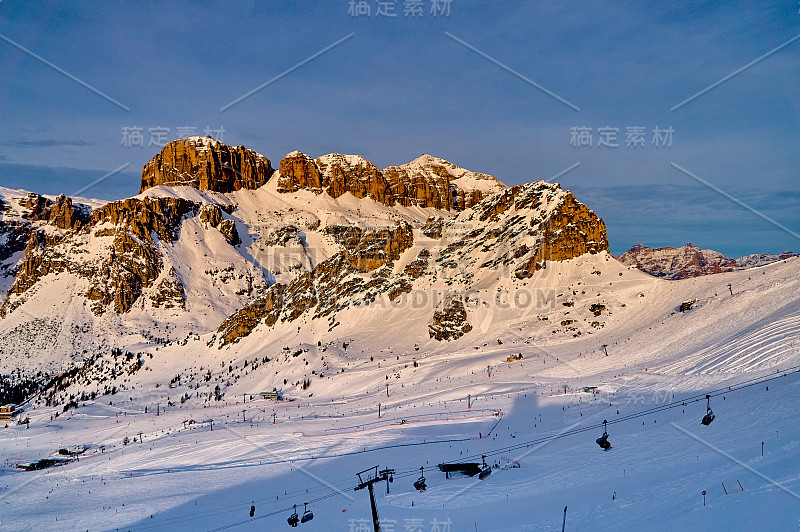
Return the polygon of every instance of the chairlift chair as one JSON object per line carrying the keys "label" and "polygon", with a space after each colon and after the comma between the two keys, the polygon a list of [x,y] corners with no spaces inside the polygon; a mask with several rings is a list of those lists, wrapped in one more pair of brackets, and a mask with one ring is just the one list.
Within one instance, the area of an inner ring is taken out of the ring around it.
{"label": "chairlift chair", "polygon": [[710,395],[706,395],[707,401],[707,412],[701,421],[702,425],[708,426],[715,418],[714,414],[710,407]]}
{"label": "chairlift chair", "polygon": [[303,514],[300,522],[305,523],[312,520],[314,516],[313,517],[313,513],[311,510],[307,509],[307,504],[309,503],[304,503],[304,514]]}
{"label": "chairlift chair", "polygon": [[486,464],[485,459],[486,455],[482,455],[482,463],[481,470],[478,476],[479,480],[482,480],[491,475],[492,471],[491,472],[491,467]]}
{"label": "chairlift chair", "polygon": [[292,527],[297,527],[299,522],[299,517],[296,510],[296,505],[293,505],[294,511],[292,515],[287,519],[288,524]]}
{"label": "chairlift chair", "polygon": [[611,445],[608,440],[607,427],[607,420],[604,420],[603,425],[604,423],[604,432],[602,436],[595,441],[602,449],[606,451],[610,449]]}
{"label": "chairlift chair", "polygon": [[421,492],[426,490],[426,480],[424,476],[424,466],[420,468],[421,472],[421,475],[418,480],[414,482],[414,488]]}

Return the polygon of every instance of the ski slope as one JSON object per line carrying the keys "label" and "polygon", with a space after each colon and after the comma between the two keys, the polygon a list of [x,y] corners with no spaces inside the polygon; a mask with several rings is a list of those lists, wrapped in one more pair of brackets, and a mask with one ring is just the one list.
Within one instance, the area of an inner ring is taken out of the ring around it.
{"label": "ski slope", "polygon": [[[357,472],[376,465],[397,470],[387,495],[385,481],[375,485],[379,513],[394,529],[508,531],[558,529],[567,506],[566,530],[795,530],[800,522],[800,409],[795,407],[800,381],[798,353],[798,259],[793,259],[755,269],[679,281],[662,282],[596,255],[550,265],[546,282],[562,289],[588,285],[586,297],[599,295],[613,312],[596,333],[575,338],[545,325],[564,318],[591,319],[583,305],[551,307],[517,315],[498,306],[475,312],[477,330],[451,343],[438,343],[417,335],[411,310],[406,336],[387,336],[377,312],[344,322],[340,340],[317,346],[313,324],[272,329],[269,343],[257,334],[233,350],[208,347],[206,336],[154,349],[143,370],[128,378],[126,390],[89,402],[50,421],[55,409],[40,406],[26,411],[32,424],[0,429],[0,530],[283,530],[293,506],[308,502],[316,517],[298,530],[369,530],[370,511],[367,491],[354,491]],[[175,374],[239,366],[264,351],[274,360],[231,380],[223,401],[207,401],[186,383],[168,387]],[[520,463],[520,468],[495,469],[487,479],[448,478],[435,467],[439,462],[480,461],[484,453],[488,464]],[[12,468],[74,446],[89,446],[78,462],[40,471],[21,471]],[[276,369],[293,380],[324,371],[307,390],[277,382]],[[250,394],[279,387],[291,401],[251,399]],[[605,419],[613,449],[604,453],[595,443]],[[709,426],[701,426],[707,392],[717,419]],[[422,465],[429,489],[421,494],[412,487]],[[679,312],[676,308],[686,300],[697,300],[691,311]],[[507,356],[519,353],[523,360],[507,362]],[[188,392],[193,396],[182,405],[177,399]],[[121,444],[141,434],[144,442]],[[587,278],[593,268],[603,274]]]}

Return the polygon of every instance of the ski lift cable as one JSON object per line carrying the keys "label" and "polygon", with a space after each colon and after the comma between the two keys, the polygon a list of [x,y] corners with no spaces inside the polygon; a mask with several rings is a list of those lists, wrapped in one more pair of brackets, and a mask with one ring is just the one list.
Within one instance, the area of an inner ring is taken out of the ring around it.
{"label": "ski lift cable", "polygon": [[[212,529],[207,532],[218,532],[253,522],[253,521],[280,514],[291,510],[296,507],[292,506],[284,509],[278,510],[251,518]],[[313,504],[331,497],[338,495],[338,493],[332,493],[307,502],[306,505]]]}
{"label": "ski lift cable", "polygon": [[[179,522],[203,518],[221,514],[239,511],[243,511],[248,508],[248,504],[238,504],[218,508],[201,512],[197,512],[187,515],[177,516],[160,521],[158,526],[164,526]],[[353,486],[352,481],[350,479],[330,482],[328,486],[319,486],[306,489],[301,489],[294,492],[288,492],[279,496],[285,499],[305,495],[311,492],[317,492],[333,488],[342,491],[350,491]],[[405,478],[414,475],[418,473],[418,468],[411,468],[407,469],[399,469],[394,475],[395,478]],[[261,499],[254,499],[254,503],[262,506],[276,503],[275,497],[266,497]],[[333,492],[325,497],[339,494],[339,492]],[[280,513],[286,510],[275,510]]]}
{"label": "ski lift cable", "polygon": [[[547,436],[486,452],[479,455],[468,456],[464,459],[495,455],[585,432],[594,431],[602,427],[650,415],[680,406],[699,401],[707,397],[713,397],[761,384],[795,373],[800,373],[800,365],[796,365],[766,376],[753,377],[731,385],[708,392],[691,396],[609,421],[605,424],[601,423],[578,428],[551,436]],[[293,507],[289,507],[263,514],[253,518],[214,529],[212,532],[228,529],[259,519],[289,511]],[[387,448],[450,442],[458,442],[471,440],[471,438],[440,440],[382,447],[370,450],[379,450]],[[394,478],[404,478],[416,475],[419,468],[411,468],[407,470],[398,470]],[[232,507],[224,507],[213,511],[204,512],[203,517],[230,512]],[[338,495],[338,492],[333,492],[309,501],[310,504]],[[329,484],[335,488],[339,486],[352,486],[352,482],[347,480]],[[145,529],[164,526],[167,522],[161,522],[157,525],[140,527],[138,529]],[[173,520],[186,520],[196,518],[195,515],[173,518]],[[321,486],[316,490],[329,489],[329,487]],[[499,419],[491,431],[500,423]],[[267,503],[272,499],[264,499]],[[345,454],[359,454],[354,452]],[[294,461],[300,461],[305,459],[298,459]]]}
{"label": "ski lift cable", "polygon": [[[419,446],[443,443],[453,443],[469,441],[473,438],[458,438],[456,439],[450,439],[416,442],[384,446],[369,449],[365,452],[369,452],[401,447]],[[334,455],[307,457],[270,461],[265,462],[261,465],[269,465],[281,463],[297,462],[327,458],[362,454],[366,451],[350,451],[352,452],[340,453]],[[238,509],[247,508],[247,505],[241,504],[220,508],[217,510],[209,510],[201,514],[197,513],[185,516],[190,519],[199,518],[208,515],[214,515],[218,511],[234,511]],[[341,480],[341,481],[329,483],[335,488],[340,487],[347,492],[352,486],[351,480]],[[418,470],[412,468],[408,470],[399,470],[403,473],[395,476],[402,478],[409,474],[413,474]],[[270,497],[255,500],[256,503],[267,504],[275,501]],[[284,497],[294,496],[303,493],[307,493],[305,489],[294,492],[284,494]],[[310,490],[319,491],[331,488],[324,486],[315,487]],[[182,520],[183,516],[177,516],[174,519]]]}
{"label": "ski lift cable", "polygon": [[[157,525],[138,527],[136,529],[144,529],[161,527],[192,520],[210,517],[217,515],[239,511],[245,511],[248,507],[247,503],[216,508],[213,510],[209,510],[160,520]],[[329,483],[329,486],[320,486],[313,488],[297,490],[296,492],[289,492],[280,496],[285,499],[295,497],[301,494],[305,495],[309,492],[341,488],[341,490],[330,493],[308,502],[313,505],[313,502],[341,494],[340,491],[350,491],[354,485],[349,479],[340,481]],[[418,468],[410,468],[406,470],[402,469],[393,475],[396,478],[405,478],[413,475],[418,474]],[[254,504],[262,505],[276,503],[275,499],[271,497],[260,499],[254,499]],[[279,514],[288,510],[286,509],[279,509],[268,513],[258,517]],[[251,521],[256,518],[252,518],[247,521]]]}
{"label": "ski lift cable", "polygon": [[[295,506],[291,506],[283,508],[265,513],[259,515],[239,522],[232,523],[213,529],[208,532],[214,532],[224,530],[238,526],[271,516],[279,515],[292,510]],[[147,526],[136,527],[136,530],[141,530],[164,527],[166,525],[171,525],[177,522],[189,521],[195,518],[194,516],[184,516],[169,520],[161,521],[155,524]],[[308,501],[307,504],[310,505],[338,495],[338,493],[334,492]],[[223,513],[227,513],[227,511],[216,512],[203,516],[206,517]]]}
{"label": "ski lift cable", "polygon": [[[706,399],[706,395],[713,397],[761,384],[795,373],[800,373],[800,364],[767,376],[762,376],[745,380],[735,384],[704,393],[674,401],[669,403],[624,416],[607,422],[608,425],[619,423],[646,416],[652,415],[663,411]],[[604,427],[604,423],[600,423],[574,429],[550,436],[546,436],[517,444],[482,453],[487,456],[491,456],[515,450],[585,432],[597,430]],[[476,454],[465,457],[464,459],[478,459],[481,455]]]}
{"label": "ski lift cable", "polygon": [[[773,380],[800,371],[800,364],[785,369],[774,374],[746,379],[735,384],[714,390],[708,393],[702,393],[628,415],[610,421],[606,424],[615,424],[650,415],[705,399],[706,395],[713,397]],[[562,438],[568,436],[596,430],[606,425],[600,423],[593,425],[578,428],[556,435],[548,436],[491,451],[485,452],[486,456],[492,456],[514,450]],[[416,474],[417,469],[411,469],[407,471],[401,470],[394,477],[405,478]],[[477,458],[481,455],[466,456],[465,459]],[[346,480],[342,485],[351,483]],[[317,489],[327,489],[321,487]]]}
{"label": "ski lift cable", "polygon": [[[606,424],[613,424],[631,420],[636,418],[654,414],[662,411],[705,399],[705,395],[716,396],[721,395],[776,379],[800,371],[790,367],[789,369],[782,371],[778,374],[767,377],[762,376],[757,380],[749,379],[740,383],[716,390],[708,394],[701,394],[680,400],[632,414],[610,421]],[[548,436],[492,451],[485,453],[488,455],[493,455],[514,450],[584,432],[597,430],[605,426],[603,423],[593,425],[579,428],[552,436]],[[477,459],[479,455],[473,455],[466,458],[473,458]]]}

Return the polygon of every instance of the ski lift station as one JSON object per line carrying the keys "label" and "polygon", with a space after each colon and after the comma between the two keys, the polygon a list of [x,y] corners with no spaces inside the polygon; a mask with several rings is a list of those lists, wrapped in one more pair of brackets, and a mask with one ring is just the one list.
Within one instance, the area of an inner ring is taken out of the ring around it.
{"label": "ski lift station", "polygon": [[263,399],[267,399],[275,401],[280,401],[284,400],[282,391],[278,390],[279,391],[263,392],[258,393]]}
{"label": "ski lift station", "polygon": [[13,417],[17,413],[17,409],[16,405],[12,404],[8,404],[6,405],[0,406],[0,419],[9,419]]}

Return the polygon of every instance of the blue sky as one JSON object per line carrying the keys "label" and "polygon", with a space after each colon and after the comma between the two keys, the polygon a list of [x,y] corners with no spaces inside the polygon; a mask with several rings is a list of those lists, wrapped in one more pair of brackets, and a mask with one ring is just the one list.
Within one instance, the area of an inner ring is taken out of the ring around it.
{"label": "blue sky", "polygon": [[[613,253],[619,253],[639,242],[655,247],[690,242],[734,256],[755,252],[800,251],[798,239],[670,165],[676,164],[793,231],[800,234],[800,149],[800,40],[791,43],[676,110],[671,108],[800,34],[800,5],[797,1],[657,3],[651,2],[498,2],[451,0],[449,15],[431,15],[431,0],[422,1],[423,16],[404,17],[405,0],[394,1],[397,18],[379,17],[377,0],[368,0],[371,17],[349,15],[350,0],[217,2],[29,2],[5,0],[0,4],[0,33],[129,109],[124,109],[0,39],[0,185],[49,193],[72,194],[127,162],[127,168],[82,194],[109,199],[137,194],[141,166],[159,150],[149,128],[169,128],[168,139],[176,138],[180,127],[224,129],[223,141],[259,151],[276,163],[295,148],[315,156],[332,152],[359,153],[381,167],[405,162],[427,152],[470,169],[490,173],[510,185],[551,177],[580,162],[577,167],[556,179],[606,220]],[[221,113],[220,108],[350,34],[349,39]],[[463,45],[457,38],[580,109],[573,109]],[[125,147],[121,142],[123,127],[143,127],[144,147]],[[572,127],[592,128],[593,148],[571,146]],[[645,147],[625,148],[626,127],[645,127]],[[653,128],[673,128],[672,147],[652,145]],[[598,146],[599,128],[617,128],[617,148]]]}

